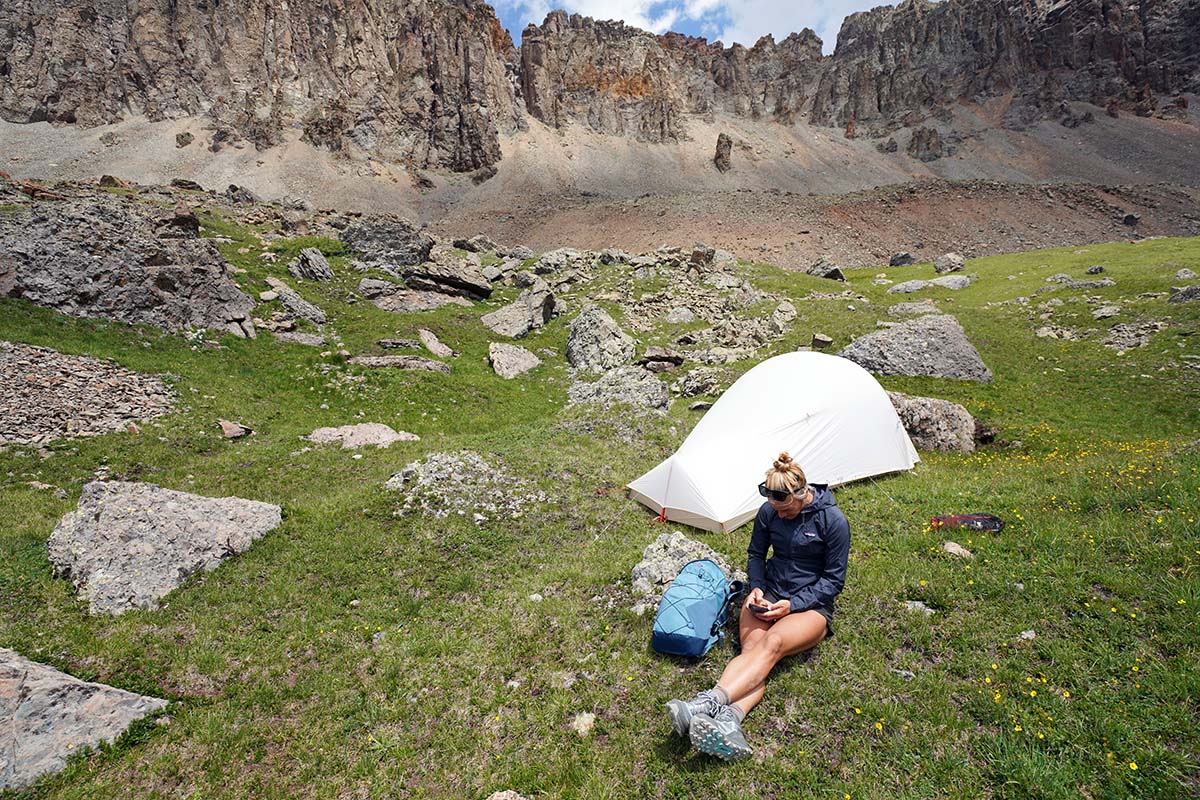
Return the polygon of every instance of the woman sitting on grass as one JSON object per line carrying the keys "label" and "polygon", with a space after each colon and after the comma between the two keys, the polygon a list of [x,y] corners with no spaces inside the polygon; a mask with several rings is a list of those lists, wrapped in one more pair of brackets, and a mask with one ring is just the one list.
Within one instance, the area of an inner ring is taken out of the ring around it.
{"label": "woman sitting on grass", "polygon": [[[781,659],[808,650],[832,634],[834,599],[844,587],[850,540],[849,525],[827,485],[809,485],[802,470],[787,453],[781,453],[758,488],[767,499],[756,516],[748,550],[748,574],[751,590],[741,609],[739,623],[742,652],[729,663],[714,688],[698,693],[691,701],[670,700],[666,707],[676,734],[689,736],[694,747],[728,761],[752,754],[740,727],[744,717],[763,697],[766,677]],[[766,559],[768,546],[773,550],[772,558]]]}

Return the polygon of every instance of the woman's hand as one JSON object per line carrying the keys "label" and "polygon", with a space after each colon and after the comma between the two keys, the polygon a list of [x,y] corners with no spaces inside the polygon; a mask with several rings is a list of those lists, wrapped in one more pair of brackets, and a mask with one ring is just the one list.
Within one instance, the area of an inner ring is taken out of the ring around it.
{"label": "woman's hand", "polygon": [[783,599],[771,604],[761,603],[764,605],[768,605],[769,609],[767,612],[756,614],[759,619],[766,621],[775,621],[784,617],[790,614],[790,600]]}

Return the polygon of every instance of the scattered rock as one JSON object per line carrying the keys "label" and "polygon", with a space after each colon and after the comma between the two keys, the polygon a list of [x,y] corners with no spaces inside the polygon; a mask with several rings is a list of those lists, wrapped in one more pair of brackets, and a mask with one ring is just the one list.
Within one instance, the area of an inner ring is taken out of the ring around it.
{"label": "scattered rock", "polygon": [[939,256],[934,260],[933,264],[935,272],[941,274],[962,271],[965,267],[965,260],[961,255],[955,252],[948,252]]}
{"label": "scattered rock", "polygon": [[904,601],[904,605],[907,610],[914,612],[919,612],[928,617],[935,614],[935,610],[931,608],[921,601],[910,600]]}
{"label": "scattered rock", "polygon": [[1127,213],[1122,218],[1122,223],[1127,226],[1134,227],[1138,225],[1141,219],[1141,215],[1134,213]]}
{"label": "scattered rock", "polygon": [[387,368],[403,370],[428,371],[450,374],[451,368],[449,364],[418,356],[408,355],[389,355],[375,356],[361,355],[349,359],[350,364],[371,368]]}
{"label": "scattered rock", "polygon": [[313,347],[321,347],[325,345],[326,341],[324,337],[316,334],[292,331],[280,331],[273,334],[277,340],[284,342]]}
{"label": "scattered rock", "polygon": [[252,429],[240,423],[219,418],[218,423],[222,431],[223,437],[227,439],[233,439],[242,438],[254,434]]}
{"label": "scattered rock", "polygon": [[297,258],[288,267],[288,273],[294,277],[317,281],[327,281],[333,279],[333,273],[323,254],[317,247],[303,248]]}
{"label": "scattered rock", "polygon": [[175,395],[159,378],[132,372],[112,363],[85,356],[63,355],[51,349],[0,341],[0,445],[42,445],[63,437],[89,437],[124,429],[129,425],[163,416],[172,410]]}
{"label": "scattered rock", "polygon": [[1176,304],[1195,301],[1200,299],[1200,285],[1194,285],[1183,287],[1173,287],[1167,302]]}
{"label": "scattered rock", "polygon": [[713,406],[713,403],[709,401],[695,401],[688,406],[688,411],[705,411],[709,409]]}
{"label": "scattered rock", "polygon": [[940,310],[934,302],[930,299],[913,302],[905,302],[894,304],[888,308],[888,313],[893,316],[913,316],[927,314],[935,314],[940,313]]}
{"label": "scattered rock", "polygon": [[948,315],[929,315],[906,321],[891,328],[871,332],[855,340],[841,351],[840,355],[854,361],[870,371],[880,375],[923,375],[971,380],[986,383],[990,382],[993,376],[955,318]]}
{"label": "scattered rock", "polygon": [[915,260],[911,253],[907,252],[899,252],[892,255],[889,261],[889,266],[894,267],[911,265],[915,263]]}
{"label": "scattered rock", "polygon": [[1046,282],[1063,284],[1072,289],[1090,289],[1103,288],[1115,285],[1116,282],[1110,278],[1105,278],[1094,280],[1081,280],[1073,279],[1070,275],[1063,273],[1059,273],[1046,278]]}
{"label": "scattered rock", "polygon": [[1038,338],[1048,338],[1072,341],[1077,341],[1083,339],[1083,335],[1076,331],[1071,329],[1056,325],[1047,325],[1038,328],[1035,333]]}
{"label": "scattered rock", "polygon": [[277,294],[280,301],[288,313],[297,318],[307,320],[318,325],[322,325],[328,321],[324,311],[306,300],[281,280],[271,277],[266,277],[266,282]]}
{"label": "scattered rock", "polygon": [[590,712],[579,712],[572,720],[571,727],[580,737],[585,738],[591,733],[595,723],[595,714]]}
{"label": "scattered rock", "polygon": [[1023,631],[1019,634],[1019,638],[1026,641],[1036,639],[1036,632],[1032,629],[1028,630]]}
{"label": "scattered rock", "polygon": [[513,790],[504,790],[495,792],[488,796],[487,800],[526,800],[528,799]]}
{"label": "scattered rock", "polygon": [[905,429],[918,449],[945,452],[974,453],[976,422],[965,406],[942,399],[912,396],[893,392],[887,393]]}
{"label": "scattered rock", "polygon": [[689,538],[679,531],[671,531],[660,535],[644,549],[641,560],[631,571],[632,590],[637,596],[656,603],[684,565],[693,560],[710,559],[716,563],[731,580],[745,580],[745,574],[734,570],[726,558],[703,543]]}
{"label": "scattered rock", "polygon": [[846,281],[843,272],[826,257],[822,255],[805,270],[806,274],[828,279],[840,281]]}
{"label": "scattered rock", "polygon": [[772,332],[776,335],[781,335],[786,331],[788,326],[797,318],[797,311],[795,307],[791,302],[784,300],[775,309],[770,319],[770,327]]}
{"label": "scattered rock", "polygon": [[598,306],[588,303],[572,323],[566,344],[566,357],[570,364],[579,369],[591,371],[605,371],[629,362],[633,359],[635,352],[634,340],[620,328],[608,313]]}
{"label": "scattered rock", "polygon": [[56,576],[68,578],[89,602],[91,614],[120,614],[133,608],[156,609],[160,600],[184,582],[193,573],[215,569],[225,558],[246,551],[253,542],[281,523],[280,506],[232,497],[212,498],[165,489],[149,483],[92,482],[85,485],[78,507],[60,520],[49,538],[49,557]]}
{"label": "scattered rock", "polygon": [[712,367],[697,367],[675,381],[671,388],[676,393],[683,397],[690,397],[702,394],[714,394],[721,390],[729,377],[728,372],[724,369]]}
{"label": "scattered rock", "polygon": [[1170,322],[1160,321],[1141,322],[1118,324],[1112,327],[1107,335],[1101,340],[1102,344],[1111,348],[1122,351],[1148,344],[1153,335],[1170,326]]}
{"label": "scattered rock", "polygon": [[931,286],[936,286],[953,290],[958,290],[968,287],[973,281],[973,277],[964,275],[946,275],[941,277],[927,280],[921,279],[912,280],[893,285],[888,290],[888,294],[910,293],[922,290]]}
{"label": "scattered rock", "polygon": [[499,250],[499,246],[495,242],[485,235],[478,234],[469,238],[465,239],[460,238],[453,241],[453,246],[465,251],[477,253],[485,253]]}
{"label": "scattered rock", "polygon": [[225,196],[232,202],[236,204],[258,204],[262,202],[254,193],[247,189],[234,184],[230,184],[225,191]]}
{"label": "scattered rock", "polygon": [[376,344],[380,347],[384,349],[394,350],[399,349],[417,349],[423,345],[419,340],[399,338],[386,338],[378,340]]}
{"label": "scattered rock", "polygon": [[181,178],[173,178],[170,183],[172,187],[190,191],[203,191],[203,186],[192,180]]}
{"label": "scattered rock", "polygon": [[531,352],[517,345],[493,342],[489,346],[489,363],[498,375],[506,379],[512,379],[540,365],[541,361]]}
{"label": "scattered rock", "polygon": [[885,141],[881,141],[876,144],[876,148],[879,152],[887,154],[896,153],[898,150],[898,143],[894,137],[890,137]]}
{"label": "scattered rock", "polygon": [[894,668],[889,668],[889,672],[898,676],[907,681],[911,681],[916,677],[915,673],[909,670]]}
{"label": "scattered rock", "polygon": [[441,342],[433,332],[424,328],[419,328],[418,335],[420,341],[430,353],[440,358],[448,358],[457,355],[450,347]]}
{"label": "scattered rock", "polygon": [[832,338],[827,335],[817,332],[812,335],[810,342],[810,348],[814,350],[826,350],[830,348],[833,342]]}
{"label": "scattered rock", "polygon": [[182,132],[175,135],[176,148],[183,148],[189,146],[194,140],[194,135],[189,132]]}
{"label": "scattered rock", "polygon": [[1187,268],[1183,268],[1178,271],[1175,276],[1175,280],[1182,281],[1192,280],[1197,277],[1197,273],[1192,270]]}
{"label": "scattered rock", "polygon": [[690,259],[690,263],[697,266],[704,267],[711,266],[715,255],[715,249],[702,243],[696,243],[693,248]]}
{"label": "scattered rock", "polygon": [[1122,310],[1120,306],[1114,305],[1105,305],[1093,310],[1092,314],[1093,318],[1098,320],[1110,318],[1119,314]]}
{"label": "scattered rock", "polygon": [[930,162],[941,158],[945,152],[942,137],[936,129],[922,126],[914,130],[906,150],[910,156],[923,162]]}
{"label": "scattered rock", "polygon": [[717,169],[721,172],[725,172],[732,168],[731,160],[732,138],[727,134],[723,132],[718,136],[714,158],[714,163]]}
{"label": "scattered rock", "polygon": [[974,555],[968,550],[957,543],[952,541],[946,541],[941,544],[941,549],[948,554],[958,557],[970,560],[974,560]]}
{"label": "scattered rock", "polygon": [[605,372],[597,381],[590,383],[576,382],[567,389],[570,404],[596,403],[608,408],[617,403],[662,410],[669,405],[670,395],[667,385],[649,372],[637,366],[622,366]]}
{"label": "scattered rock", "polygon": [[8,649],[0,650],[0,790],[26,788],[42,776],[63,771],[69,758],[81,752],[117,740],[132,723],[166,707],[166,700],[132,693],[103,684],[84,682],[44,664],[31,661]]}
{"label": "scattered rock", "polygon": [[696,320],[696,315],[689,309],[685,307],[677,307],[670,310],[663,320],[669,324],[688,324]]}
{"label": "scattered rock", "polygon": [[1099,265],[1095,265],[1089,267],[1085,270],[1086,274],[1091,275],[1102,274],[1105,270],[1104,266]]}
{"label": "scattered rock", "polygon": [[540,278],[535,278],[532,284],[521,293],[514,302],[482,317],[482,323],[495,333],[513,338],[521,338],[534,329],[539,329],[549,322],[558,311],[559,305],[553,293],[546,282]]}
{"label": "scattered rock", "polygon": [[649,346],[642,357],[636,363],[653,372],[665,372],[681,365],[684,361],[683,354],[671,349],[654,346]]}
{"label": "scattered rock", "polygon": [[421,460],[412,462],[391,477],[386,484],[387,489],[402,493],[402,500],[395,513],[399,515],[423,514],[443,519],[452,515],[471,519],[477,526],[491,519],[513,519],[521,517],[531,506],[544,504],[549,500],[544,492],[531,487],[521,478],[508,474],[498,462],[494,466],[473,450],[448,453],[432,453]]}
{"label": "scattered rock", "polygon": [[397,431],[386,425],[378,423],[361,423],[337,427],[322,427],[313,431],[306,439],[317,444],[339,443],[343,449],[356,449],[367,446],[387,448],[393,443],[399,441],[420,441],[420,436],[403,431]]}

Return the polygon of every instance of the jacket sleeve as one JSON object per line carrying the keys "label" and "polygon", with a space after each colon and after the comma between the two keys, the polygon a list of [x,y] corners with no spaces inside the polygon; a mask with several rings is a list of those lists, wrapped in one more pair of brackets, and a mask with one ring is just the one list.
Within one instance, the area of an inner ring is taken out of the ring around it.
{"label": "jacket sleeve", "polygon": [[829,605],[844,587],[850,546],[850,532],[848,522],[843,514],[831,515],[830,527],[823,532],[827,547],[824,567],[821,575],[815,583],[801,590],[790,599],[791,612],[799,612],[821,606]]}
{"label": "jacket sleeve", "polygon": [[750,589],[752,590],[756,588],[765,590],[765,561],[770,542],[770,533],[764,518],[766,513],[761,508],[755,519],[747,552],[748,556],[747,571]]}

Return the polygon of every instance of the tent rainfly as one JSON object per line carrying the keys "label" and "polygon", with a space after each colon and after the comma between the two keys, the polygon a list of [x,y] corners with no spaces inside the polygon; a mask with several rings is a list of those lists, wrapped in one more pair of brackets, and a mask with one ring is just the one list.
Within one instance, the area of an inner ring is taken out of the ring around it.
{"label": "tent rainfly", "polygon": [[676,453],[628,485],[629,495],[667,519],[712,531],[730,531],[754,517],[763,500],[756,489],[778,453],[787,451],[804,470],[810,482],[836,486],[862,478],[912,468],[920,459],[887,395],[875,378],[860,366],[842,357],[812,352],[794,352],[773,357],[753,367],[731,386],[701,419]]}

